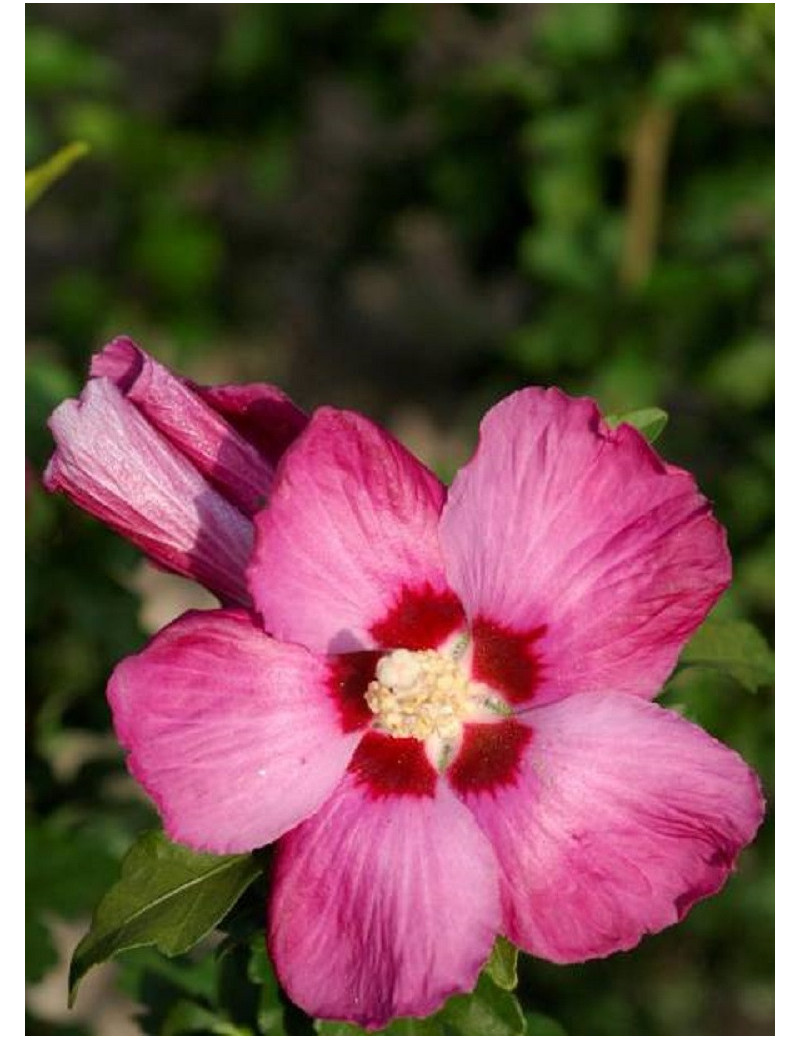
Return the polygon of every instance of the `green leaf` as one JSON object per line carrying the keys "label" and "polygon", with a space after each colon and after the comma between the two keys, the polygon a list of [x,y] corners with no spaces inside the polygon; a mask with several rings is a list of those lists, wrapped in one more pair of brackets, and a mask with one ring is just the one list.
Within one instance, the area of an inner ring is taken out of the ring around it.
{"label": "green leaf", "polygon": [[171,1036],[188,1035],[220,1035],[224,1036],[253,1035],[252,1031],[236,1025],[217,1013],[190,1000],[178,1000],[165,1017],[159,1035]]}
{"label": "green leaf", "polygon": [[259,1007],[260,989],[249,977],[249,965],[251,953],[249,946],[244,944],[226,945],[224,950],[216,955],[216,994],[215,1007],[229,1022],[236,1023],[238,1029],[244,1029],[251,1034],[255,1034]]}
{"label": "green leaf", "polygon": [[25,205],[27,209],[54,183],[66,174],[72,165],[79,159],[88,153],[89,147],[85,142],[73,142],[60,150],[49,159],[26,173],[25,178]]}
{"label": "green leaf", "polygon": [[25,1020],[25,1036],[42,1035],[93,1035],[90,1026],[84,1022],[71,1020],[69,1025],[62,1021],[53,1021],[42,1018],[26,1009]]}
{"label": "green leaf", "polygon": [[214,958],[200,954],[194,956],[183,955],[168,959],[161,955],[154,946],[129,950],[119,961],[118,982],[119,988],[139,1004],[146,1005],[152,1010],[158,1010],[149,996],[157,987],[166,997],[162,1011],[179,997],[185,997],[208,1006],[214,1003],[217,991],[217,966]]}
{"label": "green leaf", "polygon": [[668,416],[666,412],[656,407],[650,407],[619,415],[610,415],[605,417],[608,424],[612,428],[624,423],[632,426],[639,430],[650,443],[654,443],[660,435],[668,422]]}
{"label": "green leaf", "polygon": [[56,967],[58,963],[58,955],[50,935],[49,930],[39,916],[35,916],[26,904],[25,939],[25,976],[26,982],[33,983],[40,981],[46,973]]}
{"label": "green leaf", "polygon": [[259,1035],[287,1035],[285,1023],[284,1009],[277,980],[267,953],[264,936],[260,935],[252,944],[248,973],[250,981],[260,986],[260,992],[257,1019]]}
{"label": "green leaf", "polygon": [[500,988],[484,973],[480,978],[473,993],[452,997],[438,1015],[450,1029],[456,1029],[456,1035],[478,1036],[483,1035],[499,1035],[504,1036],[523,1035],[525,1024],[523,1015],[516,997]]}
{"label": "green leaf", "polygon": [[[364,1030],[344,1022],[318,1019],[314,1022],[316,1034],[320,1035],[343,1036],[358,1035],[371,1035]],[[382,1035],[384,1034],[378,1033],[374,1035]]]}
{"label": "green leaf", "polygon": [[492,1035],[509,1036],[524,1035],[525,1019],[516,997],[497,986],[485,972],[481,976],[473,993],[454,996],[435,1014],[425,1019],[404,1018],[395,1020],[382,1030],[372,1033],[347,1023],[317,1020],[314,1027],[319,1035],[347,1036],[358,1035],[460,1035],[471,1036]]}
{"label": "green leaf", "polygon": [[70,967],[70,1006],[74,1002],[79,982],[90,968],[124,950],[152,945],[165,955],[172,956],[185,952],[207,935],[259,874],[259,866],[250,855],[224,856],[197,853],[168,841],[161,832],[151,831],[138,839],[123,861],[121,878],[106,894],[95,911],[90,930],[75,950]]}
{"label": "green leaf", "polygon": [[167,1023],[176,1006],[183,1002],[211,1009],[215,1007],[217,976],[215,958],[199,951],[169,959],[160,954],[154,946],[128,951],[119,958],[118,988],[133,999],[142,1010],[135,1017],[143,1035],[153,1036],[177,1034],[178,1026]]}
{"label": "green leaf", "polygon": [[39,904],[61,917],[73,919],[86,913],[114,878],[115,866],[113,858],[102,845],[99,839],[84,828],[68,827],[51,819],[44,822],[28,822],[25,833],[26,876],[29,895]]}
{"label": "green leaf", "polygon": [[484,970],[496,985],[505,990],[512,991],[516,988],[518,981],[517,969],[518,949],[508,940],[502,936],[498,936]]}
{"label": "green leaf", "polygon": [[344,1036],[385,1035],[418,1035],[422,1036],[445,1035],[445,1031],[437,1015],[424,1019],[400,1018],[395,1020],[384,1029],[374,1032],[365,1030],[357,1026],[342,1022],[318,1020],[314,1023],[318,1035]]}
{"label": "green leaf", "polygon": [[96,838],[81,829],[59,825],[52,819],[46,822],[31,821],[26,824],[25,838],[26,882],[25,914],[26,918],[26,981],[33,982],[40,980],[46,972],[56,965],[58,958],[50,936],[49,921],[50,917],[72,919],[87,914],[114,876],[115,866],[113,858]]}
{"label": "green leaf", "polygon": [[755,692],[762,686],[771,684],[774,680],[774,660],[772,652],[763,636],[753,625],[746,621],[710,618],[700,627],[684,651],[680,659],[682,665],[714,668],[733,677],[750,691]]}
{"label": "green leaf", "polygon": [[525,1016],[526,1027],[524,1035],[567,1035],[562,1027],[555,1021],[546,1016],[535,1013],[526,1013]]}

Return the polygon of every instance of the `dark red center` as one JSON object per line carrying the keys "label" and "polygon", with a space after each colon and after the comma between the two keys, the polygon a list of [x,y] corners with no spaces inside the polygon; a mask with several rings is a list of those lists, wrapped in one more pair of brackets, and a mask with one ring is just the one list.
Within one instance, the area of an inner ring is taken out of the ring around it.
{"label": "dark red center", "polygon": [[[472,625],[472,679],[489,685],[513,705],[532,700],[543,670],[535,646],[546,630],[544,625],[520,632],[479,616]],[[493,790],[515,783],[524,751],[533,736],[530,727],[510,717],[493,723],[469,723],[464,726],[461,746],[447,773],[451,785],[460,796]],[[394,796],[434,797],[438,776],[421,741],[367,730],[356,751],[348,769],[368,790],[372,799]],[[466,627],[466,619],[458,598],[449,590],[437,591],[428,583],[416,588],[404,587],[386,616],[370,628],[371,635],[384,650],[404,648],[413,651],[438,648],[449,636]],[[337,701],[345,733],[367,727],[373,718],[364,696],[373,678],[383,649],[342,655],[330,660],[330,688]]]}
{"label": "dark red center", "polygon": [[465,795],[481,792],[489,792],[514,783],[518,774],[523,754],[533,735],[531,728],[514,719],[506,719],[500,722],[485,724],[477,723],[464,725],[462,742],[459,752],[448,770],[448,777],[457,794]]}
{"label": "dark red center", "polygon": [[373,715],[365,699],[365,693],[369,684],[373,680],[378,660],[383,654],[379,651],[362,651],[335,656],[328,659],[329,677],[328,686],[338,708],[343,731],[347,733],[363,728],[371,722]]}
{"label": "dark red center", "polygon": [[533,696],[542,674],[542,667],[534,647],[547,629],[544,625],[527,630],[517,631],[478,616],[472,625],[473,655],[472,673],[475,680],[485,683],[504,695],[507,700],[514,704],[530,700]]}
{"label": "dark red center", "polygon": [[413,738],[396,738],[371,730],[364,736],[351,761],[349,769],[367,788],[370,796],[375,799],[401,795],[416,797],[434,797],[438,777],[425,752],[423,743]]}
{"label": "dark red center", "polygon": [[371,634],[378,644],[388,649],[404,648],[410,650],[435,649],[449,636],[467,624],[460,602],[451,590],[436,591],[429,583],[414,589],[405,586],[398,596],[394,605],[382,620],[372,625]]}

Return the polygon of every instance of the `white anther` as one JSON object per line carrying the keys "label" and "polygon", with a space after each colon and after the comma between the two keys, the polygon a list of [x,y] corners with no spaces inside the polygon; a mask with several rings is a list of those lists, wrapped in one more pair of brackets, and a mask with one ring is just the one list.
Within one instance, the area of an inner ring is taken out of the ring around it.
{"label": "white anther", "polygon": [[385,688],[396,693],[407,690],[411,692],[418,683],[424,668],[424,664],[416,653],[402,649],[393,652],[379,660],[376,670],[376,680]]}

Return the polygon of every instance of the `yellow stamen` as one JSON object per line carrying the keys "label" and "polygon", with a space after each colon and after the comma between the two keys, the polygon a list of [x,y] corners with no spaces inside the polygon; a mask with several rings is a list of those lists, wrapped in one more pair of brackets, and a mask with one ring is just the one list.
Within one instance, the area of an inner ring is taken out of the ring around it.
{"label": "yellow stamen", "polygon": [[401,649],[389,653],[379,660],[376,670],[376,679],[369,684],[366,694],[367,703],[376,716],[376,726],[396,737],[411,737],[421,740],[436,737],[451,741],[459,736],[463,721],[485,706],[486,690],[469,680],[456,659],[433,650],[413,651]]}

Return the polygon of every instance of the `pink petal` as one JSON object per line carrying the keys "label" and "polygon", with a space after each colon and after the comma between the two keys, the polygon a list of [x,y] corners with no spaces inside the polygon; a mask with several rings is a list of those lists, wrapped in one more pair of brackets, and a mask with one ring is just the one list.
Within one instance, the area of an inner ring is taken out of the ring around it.
{"label": "pink petal", "polygon": [[249,570],[250,589],[268,632],[324,653],[387,645],[409,634],[423,640],[426,618],[436,617],[429,630],[438,641],[460,624],[461,612],[445,582],[438,547],[437,523],[445,492],[439,481],[392,437],[358,414],[321,408],[285,456],[275,481],[269,505],[256,518],[256,546]]}
{"label": "pink petal", "polygon": [[490,655],[500,662],[499,685],[517,702],[527,699],[518,684],[526,669],[532,678],[528,696],[542,703],[582,691],[614,691],[653,697],[673,667],[680,650],[730,580],[730,561],[723,532],[689,474],[662,463],[640,434],[627,424],[609,431],[591,400],[569,398],[557,390],[528,389],[512,395],[490,411],[481,425],[481,441],[473,458],[456,477],[439,528],[448,577],[474,624],[500,634],[504,645]]}
{"label": "pink petal", "polygon": [[273,465],[186,382],[173,374],[126,337],[118,337],[92,359],[91,375],[112,379],[128,400],[135,404],[145,418],[198,469],[200,473],[247,516],[251,516],[264,504],[273,476]]}
{"label": "pink petal", "polygon": [[49,424],[57,445],[43,478],[48,491],[62,490],[78,505],[129,539],[161,566],[198,581],[231,602],[248,603],[250,598],[244,583],[244,569],[252,546],[253,530],[250,521],[218,494],[185,458],[163,439],[108,379],[94,379],[87,384],[79,401],[67,400],[52,415]]}
{"label": "pink petal", "polygon": [[450,994],[472,989],[498,931],[500,914],[495,861],[490,847],[470,815],[442,784],[426,792],[397,793],[388,788],[379,796],[373,780],[352,769],[320,812],[280,840],[269,912],[269,948],[279,977],[292,1000],[312,1015],[355,1022],[373,1030],[400,1016],[424,1016],[434,1011]]}
{"label": "pink petal", "polygon": [[128,768],[156,802],[170,838],[193,847],[219,853],[243,852],[268,844],[317,810],[339,783],[370,714],[358,718],[343,697],[349,685],[346,664],[318,659],[301,647],[276,642],[265,635],[245,611],[190,612],[162,631],[142,652],[123,661],[114,672],[108,690],[117,736],[129,753]]}
{"label": "pink petal", "polygon": [[[624,695],[589,694],[576,696],[525,713],[533,734],[518,763],[508,770],[508,747],[483,745],[483,770],[469,769],[457,758],[450,771],[451,782],[490,839],[500,863],[505,935],[530,953],[560,963],[581,961],[634,947],[645,933],[657,932],[681,919],[695,902],[718,891],[732,871],[738,852],[753,839],[765,809],[756,776],[736,754],[681,717],[650,703]],[[466,753],[477,761],[478,753],[465,742]]]}

